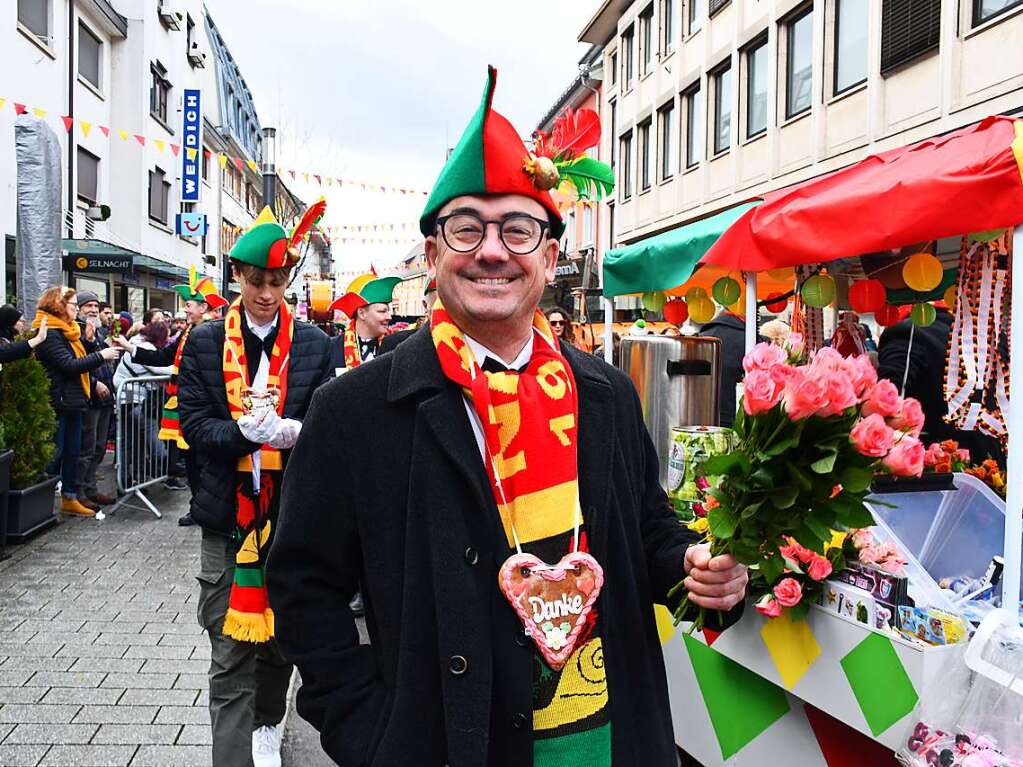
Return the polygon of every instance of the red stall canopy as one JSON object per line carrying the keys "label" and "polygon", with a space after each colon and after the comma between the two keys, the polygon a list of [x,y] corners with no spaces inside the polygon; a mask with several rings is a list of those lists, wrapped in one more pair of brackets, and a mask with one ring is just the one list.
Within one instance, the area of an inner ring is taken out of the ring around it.
{"label": "red stall canopy", "polygon": [[719,238],[700,262],[735,270],[756,271],[825,261],[896,248],[911,243],[1016,225],[1023,222],[1023,121],[999,115],[949,134],[872,156],[839,171],[765,195],[763,204],[750,209]]}

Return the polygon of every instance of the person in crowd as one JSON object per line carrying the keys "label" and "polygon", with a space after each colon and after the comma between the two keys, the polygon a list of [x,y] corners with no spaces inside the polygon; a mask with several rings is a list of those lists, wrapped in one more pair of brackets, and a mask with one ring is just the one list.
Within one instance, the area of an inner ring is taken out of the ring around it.
{"label": "person in crowd", "polygon": [[100,326],[97,330],[100,340],[105,342],[111,331],[114,317],[113,309],[109,303],[100,300],[99,305],[99,312]]}
{"label": "person in crowd", "polygon": [[547,312],[547,319],[556,337],[564,344],[576,346],[574,327],[570,319],[568,314],[558,307],[555,307]]}
{"label": "person in crowd", "polygon": [[23,327],[22,312],[10,304],[5,304],[0,307],[0,365],[28,357],[32,351],[46,340],[47,334],[47,324],[45,316],[40,325],[39,332],[27,340],[18,340],[17,336],[24,331],[19,329],[19,325]]}
{"label": "person in crowd", "polygon": [[[733,425],[737,409],[736,389],[744,376],[742,361],[745,354],[745,339],[746,323],[743,317],[733,312],[725,310],[701,327],[699,335],[715,337],[721,339],[721,356],[720,360],[721,372],[719,391],[719,425],[729,427]],[[764,339],[758,335],[758,342]]]}
{"label": "person in crowd", "polygon": [[44,291],[39,300],[33,327],[39,327],[45,321],[49,328],[46,338],[36,349],[37,356],[46,369],[50,382],[50,398],[57,417],[56,452],[48,470],[50,475],[61,475],[61,499],[60,510],[65,513],[83,516],[95,516],[95,511],[81,503],[78,496],[78,463],[82,433],[82,419],[89,406],[93,388],[91,372],[106,362],[116,360],[121,352],[119,348],[106,347],[90,353],[86,352],[80,327],[77,323],[78,303],[76,290],[56,285]]}
{"label": "person in crowd", "polygon": [[280,764],[280,723],[285,713],[292,665],[281,656],[275,640],[275,622],[265,592],[263,566],[275,530],[282,474],[291,448],[299,434],[315,389],[332,375],[327,335],[313,325],[295,320],[283,298],[303,235],[322,213],[324,203],[309,207],[290,237],[266,209],[256,224],[239,239],[228,256],[242,295],[226,312],[225,319],[193,326],[179,366],[178,405],[182,434],[201,463],[202,473],[192,501],[192,516],[202,529],[198,611],[200,625],[208,632],[211,648],[209,703],[212,725],[213,764],[219,767],[267,767]]}
{"label": "person in crowd", "polygon": [[784,346],[788,340],[792,332],[790,326],[782,320],[776,318],[763,323],[760,328],[760,333],[765,339],[778,346]]}
{"label": "person in crowd", "polygon": [[[612,364],[616,366],[620,358],[621,336],[617,331],[612,331]],[[600,359],[604,359],[604,353],[603,334],[597,337],[599,341],[592,354]]]}
{"label": "person in crowd", "polygon": [[[495,73],[492,69],[482,105],[436,182],[420,221],[430,272],[436,275],[439,295],[428,326],[389,354],[331,381],[317,393],[288,466],[268,577],[281,647],[302,673],[297,711],[320,731],[323,748],[338,764],[433,767],[452,765],[638,765],[674,767],[677,761],[661,647],[651,606],[683,579],[691,603],[729,611],[741,602],[748,575],[730,556],[711,559],[708,546],[679,524],[659,483],[657,454],[646,431],[636,391],[627,376],[556,338],[538,305],[546,283],[553,281],[564,223],[540,176],[529,173],[529,155],[516,129],[490,107]],[[593,609],[578,616],[581,634],[552,624],[536,646],[499,588],[499,570],[515,592],[522,577],[560,583],[565,600],[593,594]],[[362,644],[347,600],[362,583],[371,645]],[[600,594],[589,589],[598,566],[607,582]],[[547,661],[556,646],[564,661]],[[324,471],[324,456],[337,471]]]}
{"label": "person in crowd", "polygon": [[334,301],[328,308],[332,311],[340,310],[349,317],[350,321],[344,333],[332,342],[332,356],[337,368],[351,369],[371,360],[380,353],[380,343],[386,336],[391,318],[391,303],[395,286],[402,280],[396,276],[379,278],[374,274],[366,274],[357,278],[350,283],[344,295]]}
{"label": "person in crowd", "polygon": [[432,278],[427,281],[424,291],[425,302],[428,310],[427,315],[421,318],[413,328],[389,334],[383,338],[380,344],[380,354],[392,351],[400,344],[409,338],[420,329],[429,323],[429,310],[431,309],[436,298],[436,279]]}
{"label": "person in crowd", "polygon": [[911,319],[905,319],[885,329],[881,334],[878,345],[878,376],[892,382],[904,396],[916,398],[924,411],[925,421],[922,437],[926,443],[956,440],[961,448],[969,450],[973,462],[978,463],[989,457],[1004,465],[1005,456],[998,441],[978,431],[961,431],[945,421],[944,416],[948,411],[944,396],[944,365],[953,323],[953,316],[943,303],[937,303],[935,321],[928,327],[914,327]]}
{"label": "person in crowd", "polygon": [[[89,404],[82,417],[82,430],[78,476],[78,498],[80,503],[95,511],[116,501],[116,497],[100,494],[97,483],[97,470],[106,454],[110,424],[114,412],[113,383],[114,363],[105,362],[92,371],[92,391]],[[100,303],[97,294],[91,291],[80,291],[77,295],[79,310],[77,321],[86,353],[97,352],[105,346],[101,333]],[[131,347],[125,338],[117,337],[112,341],[123,350]]]}
{"label": "person in crowd", "polygon": [[[138,346],[132,353],[133,362],[157,368],[170,368],[171,379],[167,387],[167,399],[164,406],[159,438],[170,443],[169,476],[164,486],[172,490],[182,490],[187,489],[191,492],[193,501],[199,485],[199,467],[196,457],[181,434],[178,407],[178,374],[186,342],[192,329],[202,324],[209,310],[227,305],[228,301],[218,294],[210,277],[199,277],[194,266],[189,272],[189,283],[172,287],[183,300],[186,325],[175,343],[169,345],[165,334],[163,346],[153,350]],[[194,524],[190,511],[178,519],[178,525],[187,526]]]}
{"label": "person in crowd", "polygon": [[170,336],[167,343],[174,344],[179,339],[181,334],[189,324],[187,311],[179,310],[174,315],[170,328]]}
{"label": "person in crowd", "polygon": [[155,321],[162,322],[167,322],[167,316],[162,308],[154,307],[148,309],[143,313],[142,324],[144,326],[148,325]]}

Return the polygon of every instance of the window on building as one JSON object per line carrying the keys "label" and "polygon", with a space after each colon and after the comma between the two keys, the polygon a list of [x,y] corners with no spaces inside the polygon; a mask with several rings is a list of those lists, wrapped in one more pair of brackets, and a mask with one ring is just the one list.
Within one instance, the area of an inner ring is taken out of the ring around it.
{"label": "window on building", "polygon": [[694,167],[699,164],[703,153],[703,111],[702,96],[699,84],[683,94],[686,111],[686,139],[685,162],[686,168]]}
{"label": "window on building", "polygon": [[701,29],[703,20],[705,13],[705,4],[706,0],[689,0],[688,7],[688,16],[689,34],[693,34]]}
{"label": "window on building", "polygon": [[834,82],[833,93],[837,95],[866,81],[867,77],[867,56],[869,13],[869,0],[836,0],[834,35]]}
{"label": "window on building", "polygon": [[201,173],[203,181],[209,183],[210,179],[209,172],[209,166],[212,155],[209,149],[204,148],[200,157],[199,160],[201,164]]}
{"label": "window on building", "polygon": [[573,255],[576,250],[576,211],[573,209],[568,212],[566,219],[566,244],[565,255]]}
{"label": "window on building", "polygon": [[787,45],[786,80],[786,118],[790,118],[810,109],[811,103],[813,20],[812,5],[785,24]]}
{"label": "window on building", "polygon": [[220,232],[220,253],[227,254],[233,248],[239,237],[240,229],[227,219],[222,217]]}
{"label": "window on building", "polygon": [[747,121],[746,132],[747,137],[753,137],[766,131],[768,111],[768,62],[767,58],[768,48],[766,38],[747,49],[745,55],[747,70],[747,102],[746,117]]}
{"label": "window on building", "polygon": [[732,76],[730,62],[713,74],[714,92],[714,153],[717,154],[728,150],[730,146],[732,103]]}
{"label": "window on building", "polygon": [[719,11],[727,5],[731,0],[710,0],[708,11],[709,16],[712,17]]}
{"label": "window on building", "polygon": [[595,223],[594,206],[591,204],[583,204],[583,238],[581,243],[583,247],[593,247],[595,236]]}
{"label": "window on building", "polygon": [[193,44],[195,41],[195,23],[190,14],[186,14],[186,54],[191,53]]}
{"label": "window on building", "polygon": [[641,13],[639,18],[640,28],[640,54],[641,58],[640,75],[644,75],[650,71],[653,60],[653,5],[651,4]]}
{"label": "window on building", "polygon": [[149,205],[148,214],[150,219],[164,224],[168,223],[169,202],[171,183],[167,181],[165,172],[157,166],[149,174]]}
{"label": "window on building", "polygon": [[622,173],[620,180],[621,181],[622,199],[627,200],[631,199],[633,182],[632,173],[632,133],[630,131],[622,136],[620,148],[620,162]]}
{"label": "window on building", "polygon": [[85,23],[79,20],[78,51],[78,74],[98,89],[101,87],[101,60],[102,42],[89,28]]}
{"label": "window on building", "polygon": [[610,69],[610,84],[613,86],[617,84],[618,76],[618,53],[617,50],[611,53],[609,69]]}
{"label": "window on building", "polygon": [[50,21],[50,0],[17,0],[17,19],[20,24],[47,45],[51,44]]}
{"label": "window on building", "polygon": [[678,26],[677,0],[661,0],[660,7],[660,50],[662,54],[666,54],[672,51],[678,38]]}
{"label": "window on building", "polygon": [[610,149],[610,164],[613,170],[616,164],[617,148],[617,102],[612,100],[610,103],[611,137],[612,137]]}
{"label": "window on building", "polygon": [[661,181],[669,179],[673,176],[675,167],[674,141],[675,137],[674,120],[674,102],[669,102],[658,111],[658,139],[660,155],[660,167],[659,176]]}
{"label": "window on building", "polygon": [[99,200],[99,157],[78,145],[77,150],[77,195],[79,199],[94,205]]}
{"label": "window on building", "polygon": [[940,22],[941,0],[884,0],[882,7],[881,61],[880,72],[884,74],[930,51],[938,48],[940,43]]}
{"label": "window on building", "polygon": [[642,123],[638,127],[639,152],[640,190],[642,192],[650,189],[652,181],[652,165],[653,153],[651,143],[651,120],[649,119]]}
{"label": "window on building", "polygon": [[1023,0],[973,0],[973,26],[977,26],[993,18],[1010,9],[1023,4]]}
{"label": "window on building", "polygon": [[158,61],[151,65],[150,111],[153,116],[165,124],[168,124],[168,104],[171,88],[171,84],[167,77],[167,69]]}
{"label": "window on building", "polygon": [[623,32],[620,49],[622,53],[622,73],[623,87],[628,89],[631,85],[633,77],[634,55],[634,27],[630,26]]}

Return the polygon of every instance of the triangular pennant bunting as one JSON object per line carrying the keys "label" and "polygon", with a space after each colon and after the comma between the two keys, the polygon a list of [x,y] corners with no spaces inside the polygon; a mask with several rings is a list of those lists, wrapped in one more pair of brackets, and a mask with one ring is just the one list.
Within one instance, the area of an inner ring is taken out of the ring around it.
{"label": "triangular pennant bunting", "polygon": [[257,164],[252,160],[246,160],[246,164],[250,170],[254,173],[258,173],[259,171]]}
{"label": "triangular pennant bunting", "polygon": [[92,126],[92,123],[88,121],[80,120],[80,126],[82,133],[84,137],[88,137],[90,131]]}
{"label": "triangular pennant bunting", "polygon": [[218,162],[221,169],[225,169],[228,159],[226,155],[222,153],[218,153]]}
{"label": "triangular pennant bunting", "polygon": [[164,151],[165,143],[163,140],[158,139],[154,139],[154,144],[157,150],[162,153]]}
{"label": "triangular pennant bunting", "polygon": [[44,119],[48,111],[40,108],[33,108],[33,115],[38,119]]}
{"label": "triangular pennant bunting", "polygon": [[20,116],[27,111],[26,105],[16,102],[15,101],[14,106],[16,114]]}
{"label": "triangular pennant bunting", "polygon": [[143,136],[135,133],[134,137],[141,146],[145,146],[146,140],[147,139]]}
{"label": "triangular pennant bunting", "polygon": [[109,137],[110,132],[110,128],[106,126],[102,125],[100,125],[100,130],[103,132],[104,136]]}
{"label": "triangular pennant bunting", "polygon": [[180,145],[171,143],[170,148],[174,156],[177,157],[180,151]]}
{"label": "triangular pennant bunting", "polygon": [[121,139],[121,140],[125,141],[128,139],[129,135],[127,131],[121,130],[116,131]]}
{"label": "triangular pennant bunting", "polygon": [[63,123],[67,132],[71,131],[73,126],[74,120],[71,116],[62,116],[61,120]]}

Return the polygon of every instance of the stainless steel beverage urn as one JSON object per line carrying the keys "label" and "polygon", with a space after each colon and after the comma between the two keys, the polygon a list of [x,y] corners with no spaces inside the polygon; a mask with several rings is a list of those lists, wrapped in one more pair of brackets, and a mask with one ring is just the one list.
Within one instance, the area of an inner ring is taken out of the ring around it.
{"label": "stainless steel beverage urn", "polygon": [[639,395],[646,425],[657,450],[660,481],[663,487],[667,487],[667,464],[670,430],[679,426],[718,425],[721,343],[718,338],[697,336],[677,337],[654,335],[629,335],[622,338],[619,367],[632,379]]}

